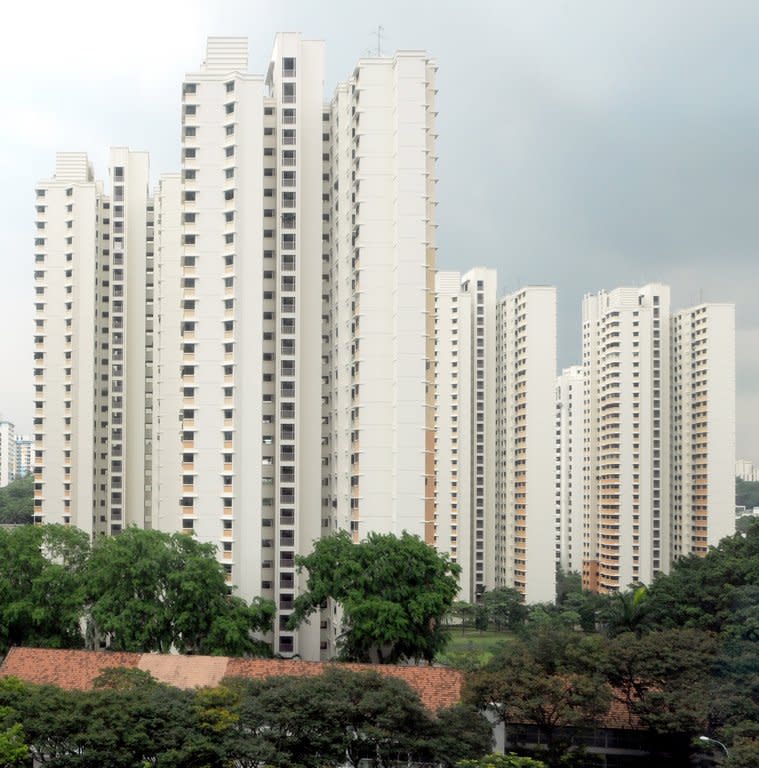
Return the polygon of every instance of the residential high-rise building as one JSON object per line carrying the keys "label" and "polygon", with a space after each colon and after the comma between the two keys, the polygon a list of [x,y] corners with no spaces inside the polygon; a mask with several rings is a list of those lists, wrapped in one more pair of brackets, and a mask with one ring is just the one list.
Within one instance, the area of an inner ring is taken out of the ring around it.
{"label": "residential high-rise building", "polygon": [[[435,411],[435,546],[437,550],[448,554],[462,569],[459,582],[461,599],[472,602],[476,599],[473,563],[476,556],[472,545],[476,538],[476,527],[472,515],[471,457],[474,446],[472,440],[471,395],[472,348],[471,324],[472,320],[471,293],[462,289],[461,276],[459,272],[438,272],[436,276],[435,379],[436,406]],[[480,530],[484,530],[484,515]]]}
{"label": "residential high-rise building", "polygon": [[669,324],[670,288],[655,283],[639,288],[623,288],[586,296],[583,302],[583,362],[585,401],[584,435],[585,535],[583,562],[583,584],[587,589],[611,592],[637,582],[650,583],[657,572],[669,570]]}
{"label": "residential high-rise building", "polygon": [[25,477],[33,471],[34,440],[30,435],[16,435],[16,453],[15,478]]}
{"label": "residential high-rise building", "polygon": [[[174,502],[181,511],[181,527],[218,546],[229,581],[247,600],[258,594],[276,600],[279,611],[275,632],[275,652],[318,657],[318,630],[292,633],[285,628],[298,588],[295,553],[308,551],[321,532],[322,395],[321,389],[323,210],[324,167],[323,42],[303,40],[299,34],[278,34],[266,76],[249,74],[246,38],[209,38],[206,58],[198,72],[187,75],[183,86],[181,206],[182,258],[181,384],[182,497]],[[160,514],[171,526],[170,514],[161,509]]]}
{"label": "residential high-rise building", "polygon": [[584,427],[583,392],[583,366],[571,366],[563,370],[556,381],[556,466],[555,485],[556,507],[556,553],[557,561],[565,573],[582,572],[583,542],[583,431]]}
{"label": "residential high-rise building", "polygon": [[116,147],[111,153],[112,196],[106,196],[84,153],[59,153],[53,178],[39,184],[36,193],[35,286],[35,521],[73,524],[93,534],[117,533],[126,524],[144,525],[144,513],[150,497],[150,477],[145,458],[150,455],[151,344],[147,328],[152,312],[151,213],[147,195],[148,154]]}
{"label": "residential high-rise building", "polygon": [[555,473],[556,300],[556,288],[541,286],[529,286],[498,300],[496,321],[496,429],[495,448],[496,464],[495,499],[496,533],[495,581],[497,585],[517,588],[529,603],[555,600],[555,490],[551,480]]}
{"label": "residential high-rise building", "polygon": [[734,305],[706,304],[670,314],[669,287],[652,283],[641,288],[621,288],[584,297],[583,308],[584,444],[584,535],[583,582],[586,588],[610,593],[636,583],[650,583],[658,572],[667,572],[675,559],[690,554],[702,555],[734,530],[735,406],[735,352]]}
{"label": "residential high-rise building", "polygon": [[673,559],[692,554],[705,555],[709,546],[716,546],[722,538],[735,532],[735,476],[735,309],[733,304],[708,303],[677,312],[671,319],[671,388],[672,392],[671,473],[671,555]]}
{"label": "residential high-rise building", "polygon": [[16,478],[16,446],[15,425],[6,420],[0,420],[0,487],[5,487]]}
{"label": "residential high-rise building", "polygon": [[752,482],[759,482],[759,468],[755,467],[754,463],[750,460],[744,459],[737,459],[735,465],[735,476],[745,481]]}
{"label": "residential high-rise building", "polygon": [[470,332],[469,344],[471,355],[469,366],[470,392],[469,423],[470,435],[469,458],[470,493],[469,502],[471,519],[470,532],[470,566],[473,601],[485,590],[501,585],[498,580],[498,536],[496,514],[496,408],[497,386],[496,316],[497,276],[496,270],[478,267],[464,274],[461,288],[469,296]]}
{"label": "residential high-rise building", "polygon": [[328,123],[330,167],[325,169],[324,195],[329,197],[329,230],[325,232],[325,252],[329,258],[325,295],[325,419],[328,423],[323,460],[328,469],[324,497],[323,516],[334,527],[350,527],[357,541],[371,531],[417,534],[430,544],[434,542],[434,388],[435,164],[435,62],[421,51],[402,51],[389,58],[360,59],[350,79],[336,88]]}
{"label": "residential high-rise building", "polygon": [[95,511],[93,485],[95,481],[95,398],[108,398],[108,363],[96,363],[107,379],[99,382],[95,371],[96,361],[100,361],[99,339],[96,347],[96,330],[100,312],[100,292],[95,291],[96,277],[101,277],[103,253],[110,246],[104,237],[103,220],[110,216],[110,203],[104,195],[101,182],[95,182],[92,168],[85,153],[62,153],[57,155],[54,177],[38,185],[36,191],[35,285],[34,388],[35,487],[34,522],[71,523],[91,532]]}

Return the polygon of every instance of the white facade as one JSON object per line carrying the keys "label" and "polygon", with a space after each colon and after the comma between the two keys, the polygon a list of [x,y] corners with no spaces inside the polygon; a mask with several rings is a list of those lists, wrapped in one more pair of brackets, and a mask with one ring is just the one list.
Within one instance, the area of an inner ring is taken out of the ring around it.
{"label": "white facade", "polygon": [[[55,174],[51,179],[38,184],[36,191],[35,288],[34,386],[35,390],[34,432],[35,444],[35,522],[75,524],[89,532],[93,531],[95,466],[95,398],[108,398],[107,361],[103,364],[99,353],[100,331],[96,342],[96,333],[101,311],[109,312],[100,292],[94,289],[105,251],[109,250],[104,221],[109,215],[109,203],[84,153],[59,153],[56,158]],[[96,378],[96,366],[106,378],[105,382]],[[97,433],[106,439],[107,425]]]}
{"label": "white facade", "polygon": [[583,553],[583,404],[583,366],[571,366],[563,370],[556,381],[556,467],[555,484],[556,506],[556,553],[557,561],[565,573],[581,572]]}
{"label": "white facade", "polygon": [[672,514],[671,555],[673,559],[692,554],[703,555],[723,538],[735,532],[735,309],[734,305],[708,303],[677,312],[671,322],[672,418]]}
{"label": "white facade", "polygon": [[424,52],[398,52],[393,58],[361,59],[349,80],[337,87],[331,107],[330,148],[331,167],[326,176],[325,194],[330,199],[329,266],[324,355],[326,419],[324,462],[327,469],[323,515],[332,527],[350,527],[357,541],[371,531],[417,534],[430,544],[434,541],[434,389],[435,148],[435,64]]}
{"label": "white facade", "polygon": [[5,487],[16,478],[16,444],[15,427],[11,422],[3,420],[0,423],[0,487]]}
{"label": "white facade", "polygon": [[745,481],[752,482],[759,482],[759,468],[755,467],[754,463],[750,460],[744,459],[737,459],[735,465],[735,476]]}
{"label": "white facade", "polygon": [[438,272],[436,276],[435,349],[435,546],[438,551],[448,554],[462,569],[460,577],[460,599],[472,602],[476,599],[474,579],[472,541],[476,538],[472,510],[471,460],[472,456],[471,386],[472,357],[471,336],[471,294],[462,289],[460,272]]}
{"label": "white facade", "polygon": [[556,288],[531,285],[503,298],[497,306],[496,455],[496,584],[518,589],[529,603],[555,600],[555,496],[553,480],[555,473],[556,295]]}
{"label": "white facade", "polygon": [[15,478],[25,477],[33,471],[34,458],[34,439],[29,435],[16,435],[16,453]]}
{"label": "white facade", "polygon": [[471,518],[470,535],[471,591],[473,600],[484,590],[499,586],[498,575],[499,570],[498,549],[499,523],[496,516],[496,398],[497,394],[496,311],[497,275],[496,270],[478,267],[464,274],[461,288],[469,296],[471,361],[469,366],[470,394],[469,424],[470,432],[470,502]]}
{"label": "white facade", "polygon": [[583,302],[583,355],[585,402],[585,439],[584,450],[585,516],[583,581],[586,588],[610,593],[636,582],[650,583],[656,573],[669,569],[669,322],[670,288],[655,283],[639,288],[622,288],[586,296]]}
{"label": "white facade", "polygon": [[[182,495],[182,454],[180,450],[183,409],[183,390],[181,385],[182,351],[181,331],[182,321],[182,253],[181,240],[182,214],[180,174],[162,174],[154,198],[155,230],[155,307],[154,330],[155,347],[154,434],[152,460],[152,490],[153,504],[150,514],[151,527],[165,531],[182,530],[182,524],[178,501]],[[187,396],[191,395],[193,390],[188,387]]]}
{"label": "white facade", "polygon": [[[206,59],[199,72],[187,75],[183,89],[181,206],[182,224],[182,428],[182,498],[176,500],[182,527],[217,545],[230,583],[246,600],[258,595],[275,599],[279,610],[274,643],[275,652],[318,658],[318,630],[308,628],[295,635],[283,629],[299,586],[294,563],[295,552],[307,552],[321,531],[321,429],[321,380],[322,306],[323,42],[302,40],[300,34],[278,34],[266,77],[248,73],[246,38],[209,38]],[[159,514],[171,525],[163,507]]]}
{"label": "white facade", "polygon": [[146,438],[150,425],[151,351],[147,336],[147,315],[152,316],[152,279],[150,213],[147,195],[148,154],[119,148],[111,150],[111,197],[105,195],[84,153],[59,153],[54,178],[38,185],[36,194],[35,287],[35,522],[74,524],[92,534],[118,533],[125,524],[143,525],[150,484],[144,457],[150,453]]}

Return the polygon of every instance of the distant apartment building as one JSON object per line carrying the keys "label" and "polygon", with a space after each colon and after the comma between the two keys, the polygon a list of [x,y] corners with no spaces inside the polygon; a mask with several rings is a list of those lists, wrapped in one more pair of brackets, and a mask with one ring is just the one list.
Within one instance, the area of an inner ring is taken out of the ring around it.
{"label": "distant apartment building", "polygon": [[730,305],[703,305],[671,315],[669,287],[651,283],[641,288],[623,288],[586,296],[583,302],[583,482],[584,510],[583,585],[589,589],[611,593],[635,583],[650,583],[657,573],[667,572],[675,558],[692,553],[701,554],[734,529],[733,513],[735,437],[734,307]]}
{"label": "distant apartment building", "polygon": [[16,478],[16,445],[15,428],[14,424],[6,420],[0,420],[0,487],[5,487]]}
{"label": "distant apartment building", "polygon": [[528,603],[551,601],[555,598],[555,495],[553,479],[555,475],[556,291],[553,287],[529,286],[500,299],[497,308],[495,439],[496,472],[495,499],[495,580],[497,585],[518,588]]}
{"label": "distant apartment building", "polygon": [[751,460],[743,459],[737,459],[735,465],[735,476],[745,481],[752,482],[759,482],[759,468],[757,468]]}
{"label": "distant apartment building", "polygon": [[565,573],[582,572],[583,546],[583,439],[584,434],[583,385],[583,366],[571,366],[563,370],[556,381],[556,415],[555,426],[556,472],[555,476],[556,552],[557,561]]}
{"label": "distant apartment building", "polygon": [[[472,546],[476,538],[476,527],[472,513],[472,462],[473,438],[471,373],[472,369],[471,294],[462,289],[461,276],[459,272],[438,272],[436,276],[435,313],[435,546],[438,551],[448,554],[462,569],[460,581],[460,599],[472,602],[476,600],[476,587],[472,566],[476,556]],[[484,531],[484,509],[479,528]]]}
{"label": "distant apartment building", "polygon": [[672,383],[671,492],[672,509],[671,556],[677,558],[691,554],[703,555],[723,538],[734,533],[736,416],[735,411],[735,307],[731,304],[708,303],[676,312],[671,319],[671,379]]}
{"label": "distant apartment building", "polygon": [[16,435],[16,442],[15,478],[25,477],[33,471],[34,439],[29,435]]}
{"label": "distant apartment building", "polygon": [[469,503],[471,517],[470,550],[470,568],[474,599],[485,590],[499,586],[496,575],[498,538],[496,512],[496,414],[497,376],[496,337],[497,275],[496,270],[476,267],[462,276],[462,289],[469,296],[470,324],[469,345],[472,352],[468,373],[470,392],[469,420],[470,440],[469,456],[470,462],[469,472],[470,476]]}
{"label": "distant apartment building", "polygon": [[636,582],[650,583],[656,572],[669,570],[669,392],[670,388],[669,337],[670,294],[667,286],[652,284],[639,288],[621,288],[584,297],[583,306],[583,358],[585,403],[584,434],[585,531],[583,582],[587,588],[604,592],[618,590]]}

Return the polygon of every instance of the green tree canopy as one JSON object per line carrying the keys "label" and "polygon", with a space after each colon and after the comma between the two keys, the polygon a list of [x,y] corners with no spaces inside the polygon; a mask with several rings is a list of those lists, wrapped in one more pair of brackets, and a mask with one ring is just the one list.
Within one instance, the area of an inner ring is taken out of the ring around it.
{"label": "green tree canopy", "polygon": [[33,475],[29,474],[22,478],[17,479],[0,489],[0,524],[31,524],[33,517],[33,506],[34,480]]}
{"label": "green tree canopy", "polygon": [[470,674],[465,685],[464,700],[473,705],[491,710],[507,726],[532,724],[542,729],[548,744],[547,761],[549,765],[557,764],[565,749],[557,735],[559,729],[568,726],[592,726],[607,712],[611,701],[611,692],[604,675],[605,648],[603,638],[576,632],[555,623],[547,622],[537,626],[520,641],[503,646],[486,667]]}
{"label": "green tree canopy", "polygon": [[727,632],[739,635],[743,633],[759,641],[759,520],[744,533],[725,538],[704,557],[691,556],[677,561],[668,575],[661,575],[654,582],[648,593],[647,623],[653,628],[692,628],[715,632]]}
{"label": "green tree canopy", "polygon": [[60,526],[21,526],[13,529],[0,529],[0,651],[5,652],[12,645],[35,645],[47,647],[76,647],[82,644],[79,622],[82,615],[83,596],[81,575],[89,549],[87,535],[77,529]]}
{"label": "green tree canopy", "polygon": [[299,569],[308,571],[307,591],[296,598],[291,626],[298,626],[330,598],[337,601],[343,608],[342,654],[345,658],[376,663],[391,663],[403,659],[431,659],[445,646],[448,636],[442,622],[457,595],[460,567],[416,537],[404,532],[401,536],[373,533],[363,542],[354,544],[349,533],[343,531],[316,542],[312,554],[296,558]]}
{"label": "green tree canopy", "polygon": [[258,599],[249,605],[241,599],[228,594],[223,569],[216,559],[214,545],[201,543],[191,536],[128,528],[117,537],[106,537],[97,541],[87,564],[85,586],[91,617],[98,635],[110,634],[112,647],[117,650],[168,652],[172,647],[182,653],[226,654],[231,655],[260,654],[262,648],[251,633],[269,630],[275,610],[273,603]]}

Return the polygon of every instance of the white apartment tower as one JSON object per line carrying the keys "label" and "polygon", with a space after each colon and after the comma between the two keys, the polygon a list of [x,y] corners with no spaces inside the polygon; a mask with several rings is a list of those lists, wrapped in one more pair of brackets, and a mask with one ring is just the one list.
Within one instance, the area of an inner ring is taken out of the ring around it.
{"label": "white apartment tower", "polygon": [[498,535],[496,513],[496,397],[497,393],[496,312],[497,276],[496,270],[478,267],[464,274],[462,281],[463,292],[469,296],[470,326],[469,344],[471,352],[468,374],[470,391],[469,423],[470,435],[469,458],[470,493],[469,504],[471,520],[470,533],[470,559],[471,599],[475,600],[485,590],[499,585],[497,574],[497,547]]}
{"label": "white apartment tower", "polygon": [[149,459],[151,448],[152,348],[152,206],[147,198],[148,160],[146,153],[115,147],[110,157],[111,196],[105,195],[84,153],[59,153],[54,178],[39,184],[36,191],[35,290],[35,521],[74,524],[93,534],[117,534],[125,524],[144,525],[151,492]]}
{"label": "white apartment tower", "polygon": [[16,455],[15,478],[25,477],[33,471],[34,439],[29,435],[16,435]]}
{"label": "white apartment tower", "polygon": [[555,484],[556,506],[556,551],[557,561],[565,573],[582,572],[583,544],[583,432],[584,424],[583,397],[583,366],[572,366],[563,370],[556,382],[556,469]]}
{"label": "white apartment tower", "polygon": [[461,566],[460,585],[460,598],[472,603],[476,598],[473,574],[472,544],[475,534],[472,523],[471,471],[472,437],[471,404],[472,339],[471,334],[471,294],[462,289],[460,272],[438,272],[436,276],[435,351],[435,546],[438,551],[446,553]]}
{"label": "white apartment tower", "polygon": [[359,62],[349,80],[337,88],[332,105],[323,104],[324,44],[289,33],[277,35],[266,74],[250,74],[246,38],[209,38],[205,62],[182,83],[181,173],[163,175],[153,196],[148,195],[148,155],[119,148],[111,151],[111,195],[95,180],[86,154],[59,154],[54,177],[38,186],[35,252],[35,521],[71,523],[96,534],[116,534],[127,524],[192,533],[216,545],[231,588],[247,599],[262,595],[277,602],[274,652],[313,658],[334,653],[334,621],[290,633],[286,625],[301,584],[294,563],[324,532],[349,527],[357,540],[372,531],[410,531],[434,543],[435,295],[435,62],[418,50]]}
{"label": "white apartment tower", "polygon": [[754,463],[750,460],[744,459],[737,459],[735,465],[735,476],[745,481],[752,482],[759,482],[759,468],[755,467]]}
{"label": "white apartment tower", "polygon": [[555,496],[553,479],[555,472],[556,298],[556,288],[543,286],[528,286],[499,300],[497,308],[496,375],[496,494],[495,577],[497,585],[517,588],[529,603],[555,600]]}
{"label": "white apartment tower", "polygon": [[0,487],[5,487],[16,478],[16,445],[15,428],[13,424],[6,420],[0,420]]}
{"label": "white apartment tower", "polygon": [[671,558],[676,559],[690,554],[705,555],[709,546],[716,546],[722,538],[735,532],[735,310],[732,304],[708,303],[677,312],[671,318],[671,388],[672,394],[671,471]]}
{"label": "white apartment tower", "polygon": [[294,554],[308,551],[321,531],[321,470],[322,404],[321,381],[323,212],[323,43],[288,34],[278,34],[266,76],[249,74],[246,38],[209,38],[206,60],[197,73],[187,75],[183,86],[181,208],[182,256],[181,387],[182,497],[175,500],[177,515],[160,510],[169,527],[178,525],[217,545],[230,582],[246,600],[258,595],[274,599],[279,609],[274,651],[318,658],[318,631],[294,634],[284,629],[297,591]]}
{"label": "white apartment tower", "polygon": [[325,405],[323,518],[330,527],[351,528],[357,541],[371,531],[417,534],[430,544],[434,543],[434,377],[435,164],[435,62],[421,51],[404,51],[390,58],[361,59],[350,78],[336,89],[327,124],[330,166],[325,173],[324,195],[329,203],[325,250],[329,270],[325,284],[324,395]]}
{"label": "white apartment tower", "polygon": [[650,583],[657,572],[669,570],[669,528],[670,384],[669,338],[670,288],[654,283],[641,288],[621,288],[584,297],[583,306],[584,442],[584,519],[583,587],[607,593],[626,588],[633,583]]}

